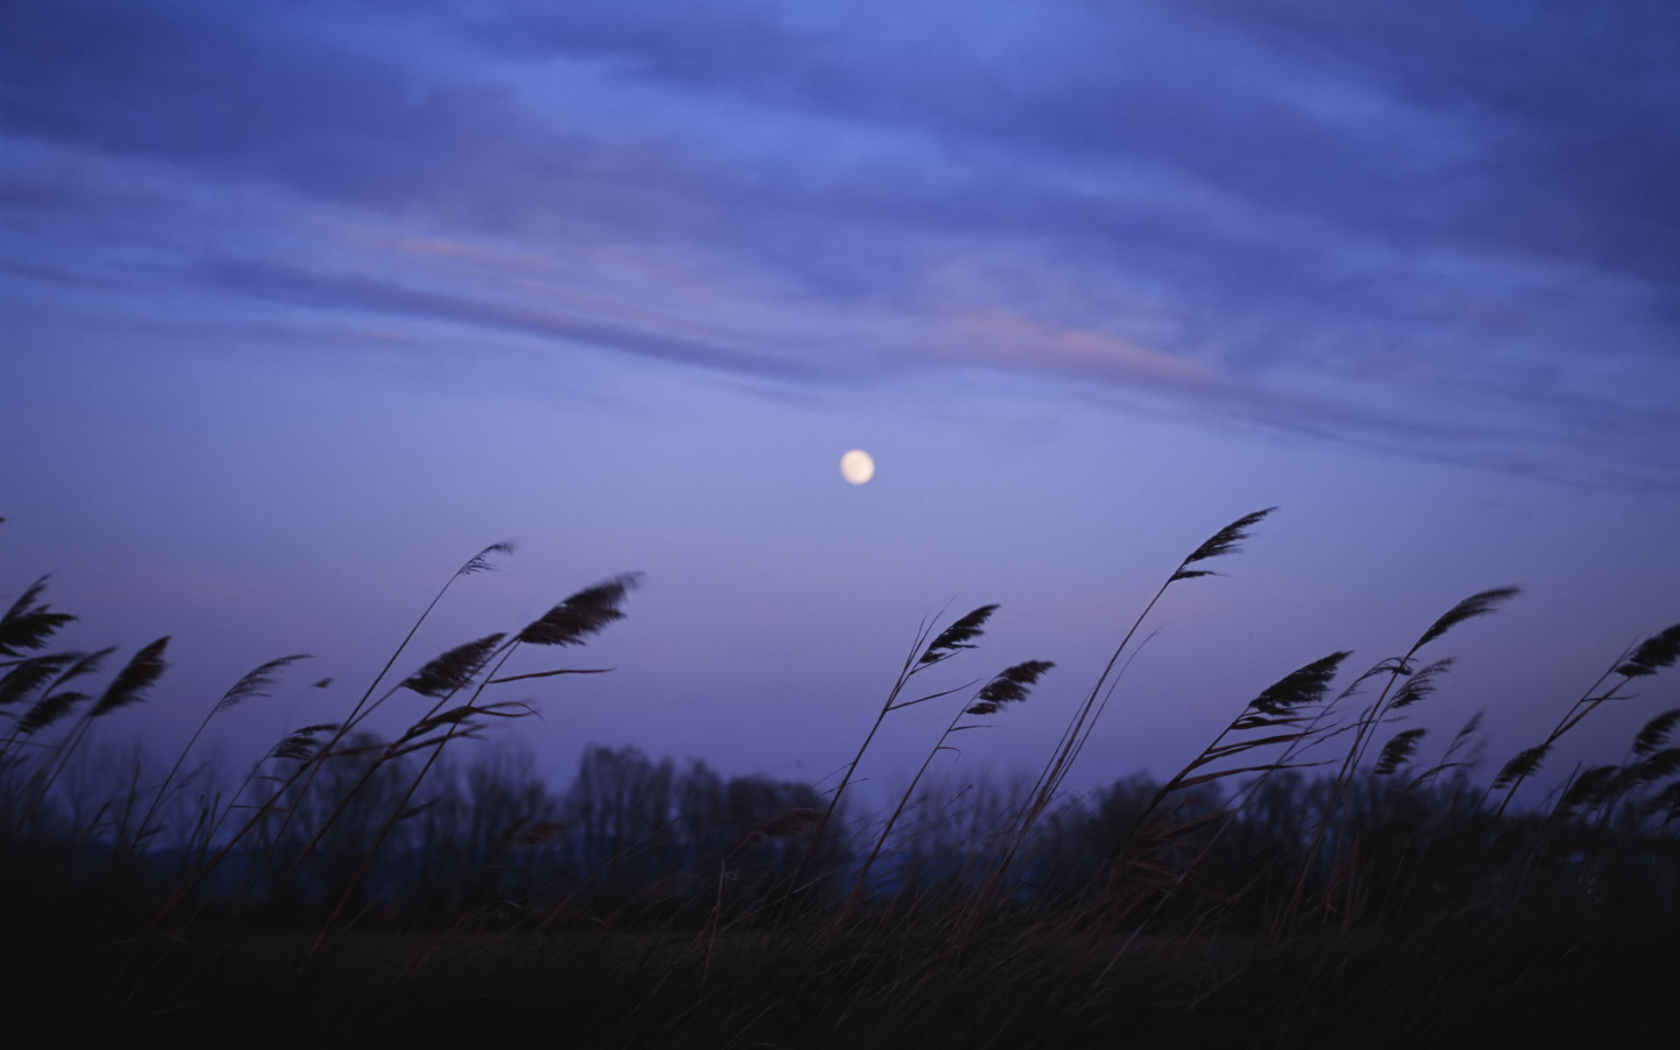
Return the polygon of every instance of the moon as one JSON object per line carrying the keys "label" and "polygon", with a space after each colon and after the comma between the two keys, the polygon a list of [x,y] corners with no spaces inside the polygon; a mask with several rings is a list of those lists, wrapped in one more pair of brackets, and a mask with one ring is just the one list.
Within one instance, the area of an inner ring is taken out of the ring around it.
{"label": "moon", "polygon": [[866,451],[854,449],[845,453],[840,460],[840,471],[845,480],[853,485],[862,485],[870,481],[874,474],[875,468],[874,460]]}

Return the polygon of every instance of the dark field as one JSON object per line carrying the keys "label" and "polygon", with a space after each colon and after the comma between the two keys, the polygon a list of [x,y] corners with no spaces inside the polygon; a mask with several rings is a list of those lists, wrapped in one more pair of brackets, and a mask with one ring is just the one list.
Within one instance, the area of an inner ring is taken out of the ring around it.
{"label": "dark field", "polygon": [[[975,663],[991,605],[921,632],[861,740],[859,758],[903,706],[945,704],[952,719],[897,807],[869,820],[855,815],[850,770],[827,790],[651,759],[632,748],[589,748],[574,783],[558,791],[510,752],[457,743],[486,735],[516,739],[530,708],[497,699],[498,669],[514,648],[579,646],[617,620],[637,578],[624,575],[576,593],[521,630],[471,641],[425,662],[394,653],[387,672],[339,722],[298,728],[226,784],[192,762],[192,742],[169,769],[115,762],[103,751],[165,671],[166,638],[126,659],[58,646],[73,617],[51,609],[44,584],[28,588],[0,622],[0,924],[0,996],[21,1044],[335,1045],[528,1039],[576,1046],[1093,1046],[1508,1045],[1569,1039],[1667,1044],[1680,965],[1680,749],[1670,743],[1680,710],[1661,710],[1662,676],[1680,657],[1680,625],[1617,655],[1545,738],[1478,778],[1479,717],[1439,744],[1409,720],[1451,666],[1438,643],[1463,621],[1494,613],[1514,590],[1483,591],[1447,611],[1401,653],[1361,670],[1336,651],[1279,679],[1210,730],[1208,747],[1163,784],[1132,777],[1086,797],[1060,790],[1154,601],[1122,639],[1035,781],[954,784],[928,774],[932,760],[965,727],[1005,722],[1050,666],[1034,660],[1006,668],[967,692],[929,691],[920,675],[951,659]],[[1621,762],[1572,770],[1557,753],[1573,728],[1607,702],[1653,705]],[[1239,519],[1194,550],[1161,586],[1210,586],[1206,563],[1234,554],[1262,513]],[[268,697],[296,660],[288,656],[252,671],[204,715]],[[397,691],[436,705],[402,732],[376,737],[364,721]],[[1520,805],[1517,790],[1539,777],[1556,783],[1538,804]],[[498,546],[470,559],[448,584],[490,568]],[[1636,702],[1618,690],[1637,679],[1658,679]]]}

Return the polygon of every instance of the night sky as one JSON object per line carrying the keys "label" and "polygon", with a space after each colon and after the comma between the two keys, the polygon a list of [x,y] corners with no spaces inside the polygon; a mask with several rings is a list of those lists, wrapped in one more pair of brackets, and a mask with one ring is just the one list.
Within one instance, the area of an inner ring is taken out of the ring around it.
{"label": "night sky", "polygon": [[[170,633],[171,668],[144,710],[112,716],[98,739],[174,747],[241,673],[274,656],[314,653],[275,696],[227,715],[216,747],[239,772],[288,728],[344,714],[448,574],[487,543],[516,537],[518,554],[455,588],[399,670],[490,630],[515,630],[572,591],[628,569],[647,573],[618,623],[587,649],[522,655],[517,670],[612,666],[613,674],[535,682],[542,719],[509,726],[561,780],[588,742],[705,758],[723,771],[819,780],[851,757],[924,618],[1000,602],[984,643],[928,680],[951,686],[1032,657],[1057,663],[1026,704],[967,740],[951,776],[1038,766],[1148,596],[1194,546],[1241,514],[1278,504],[1241,554],[1172,590],[1069,784],[1176,771],[1256,692],[1304,662],[1346,648],[1354,671],[1404,651],[1436,616],[1469,593],[1515,583],[1524,594],[1426,650],[1461,659],[1424,711],[1426,761],[1475,710],[1488,708],[1488,768],[1539,737],[1626,646],[1680,619],[1680,9],[1671,3],[1154,2],[472,3],[7,0],[0,12],[0,601],[48,571],[53,607],[80,614],[67,644],[133,648]],[[1660,677],[1636,700],[1597,713],[1545,784],[1582,759],[1616,760],[1636,727],[1680,695]],[[866,776],[890,786],[951,716],[932,704],[895,718]],[[875,456],[874,480],[850,486],[837,465],[852,447]]]}

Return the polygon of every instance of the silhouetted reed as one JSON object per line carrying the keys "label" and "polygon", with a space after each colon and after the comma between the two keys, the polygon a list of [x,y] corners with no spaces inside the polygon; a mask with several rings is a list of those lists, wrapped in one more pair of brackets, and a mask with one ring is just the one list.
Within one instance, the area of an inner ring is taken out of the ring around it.
{"label": "silhouetted reed", "polygon": [[[998,606],[985,604],[943,626],[924,620],[859,746],[826,799],[814,787],[652,761],[634,749],[587,748],[571,789],[557,794],[534,770],[494,752],[463,768],[451,746],[530,716],[531,701],[498,699],[493,688],[606,672],[601,667],[507,671],[520,648],[579,647],[619,620],[639,576],[627,573],[575,592],[530,623],[459,644],[392,678],[415,635],[456,581],[489,570],[513,545],[487,546],[451,575],[347,712],[285,733],[228,786],[188,761],[214,717],[276,694],[302,654],[270,660],[239,678],[208,710],[161,777],[98,758],[95,726],[133,716],[166,673],[167,636],[142,648],[96,689],[115,652],[56,648],[75,617],[49,607],[46,576],[27,586],[0,620],[0,717],[13,722],[0,745],[0,894],[25,933],[9,951],[45,950],[42,973],[95,974],[112,992],[92,1014],[164,1016],[195,981],[208,990],[187,1006],[211,1014],[231,992],[204,960],[225,957],[298,996],[297,972],[353,977],[371,953],[398,974],[362,996],[416,988],[412,1011],[449,986],[542,1017],[556,987],[575,1012],[659,1018],[659,1024],[796,1025],[802,1016],[845,1036],[1081,1041],[1118,1017],[1270,1018],[1278,1033],[1314,1007],[1360,1027],[1336,997],[1351,988],[1386,1017],[1423,988],[1412,967],[1498,967],[1511,954],[1565,968],[1560,943],[1642,946],[1679,933],[1680,707],[1650,715],[1617,760],[1575,769],[1532,811],[1515,800],[1584,717],[1680,660],[1680,624],[1623,651],[1539,743],[1508,759],[1484,788],[1472,776],[1485,736],[1477,711],[1430,761],[1429,727],[1403,724],[1446,682],[1454,657],[1421,664],[1420,652],[1517,595],[1515,587],[1484,590],[1452,606],[1399,655],[1380,660],[1336,691],[1351,652],[1335,650],[1260,689],[1164,783],[1128,779],[1084,796],[1063,791],[1150,617],[1173,584],[1217,575],[1206,563],[1236,554],[1270,510],[1239,517],[1192,551],[1164,580],[1069,709],[1065,728],[1039,770],[1003,791],[979,778],[957,784],[934,767],[955,741],[1043,690],[1048,661],[1022,660],[989,677],[940,684],[937,670],[979,649]],[[855,817],[848,803],[860,764],[896,710],[948,702],[951,715],[882,820]],[[426,705],[383,736],[368,728],[403,695]],[[1393,1030],[1415,1032],[1471,999],[1450,998]],[[300,936],[304,947],[278,961],[263,955],[269,934]],[[86,956],[59,953],[49,916],[70,927]],[[598,1019],[605,1040],[626,1042],[629,1030]]]}

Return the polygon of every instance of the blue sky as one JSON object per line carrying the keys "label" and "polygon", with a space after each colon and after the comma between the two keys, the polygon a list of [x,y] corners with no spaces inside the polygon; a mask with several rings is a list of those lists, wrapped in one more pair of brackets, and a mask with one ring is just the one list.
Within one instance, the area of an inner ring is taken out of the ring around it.
{"label": "blue sky", "polygon": [[[454,595],[415,656],[524,621],[572,590],[627,568],[648,573],[629,616],[579,661],[618,669],[544,692],[531,746],[558,771],[589,741],[703,756],[728,769],[819,778],[850,755],[923,616],[1001,602],[986,647],[963,660],[974,678],[1029,657],[1058,662],[1029,705],[962,758],[963,769],[1037,763],[1156,582],[1209,533],[1247,511],[1281,504],[1225,578],[1177,587],[1075,779],[1170,771],[1259,689],[1309,659],[1350,647],[1360,667],[1404,649],[1438,613],[1473,591],[1516,582],[1525,596],[1441,643],[1462,661],[1435,701],[1444,727],[1488,706],[1496,761],[1551,722],[1624,646],[1680,618],[1680,191],[1680,17],[1668,3],[1481,4],[1448,13],[1397,2],[976,3],[13,3],[0,16],[0,392],[5,594],[45,571],[91,646],[173,635],[174,667],[146,725],[166,739],[254,663],[307,651],[343,695],[285,693],[224,731],[229,760],[356,695],[443,577],[485,543],[519,537],[517,557]],[[1584,742],[1609,754],[1675,691],[1660,680]],[[938,731],[906,715],[875,772],[886,780]],[[853,446],[876,455],[876,480],[848,487],[835,464]]]}

